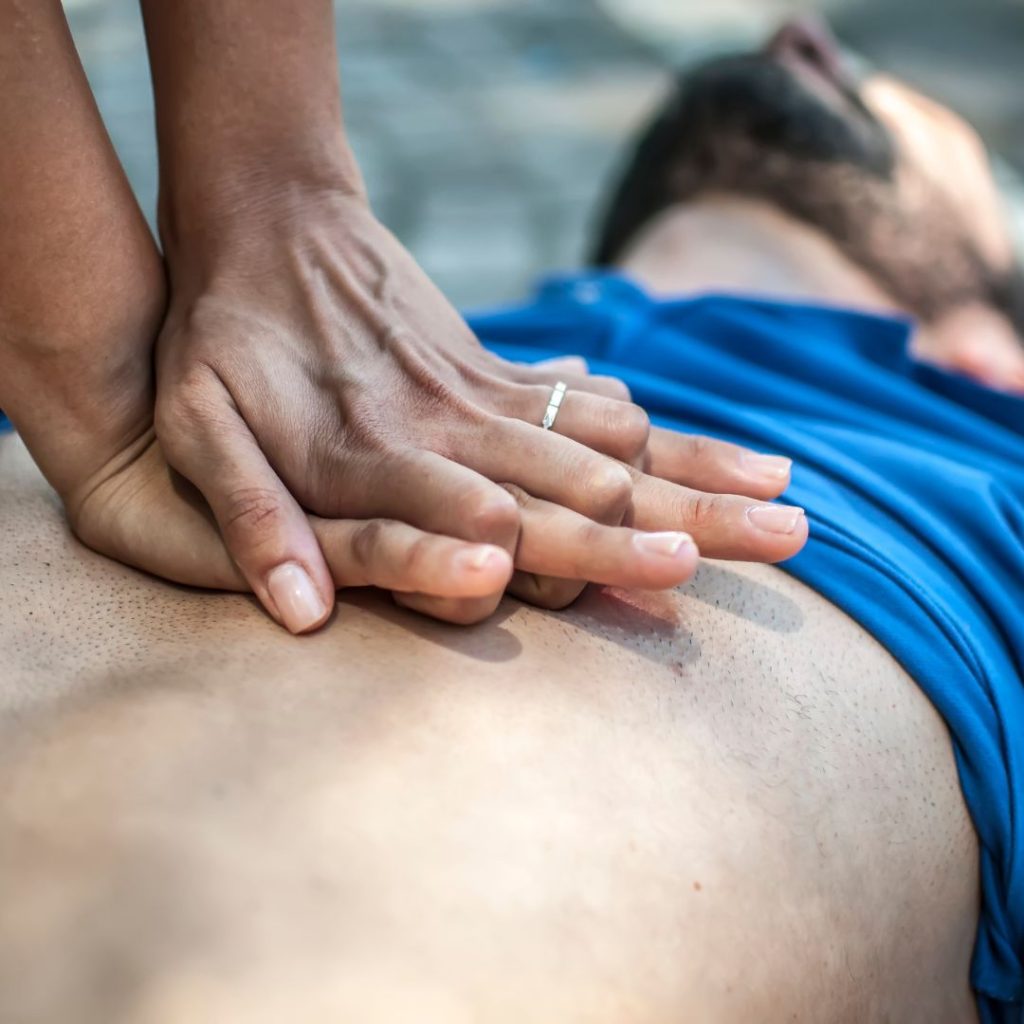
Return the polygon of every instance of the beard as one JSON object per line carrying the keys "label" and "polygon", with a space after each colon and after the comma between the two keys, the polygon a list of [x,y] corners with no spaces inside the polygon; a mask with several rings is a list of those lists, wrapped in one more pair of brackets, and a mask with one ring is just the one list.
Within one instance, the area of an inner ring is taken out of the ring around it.
{"label": "beard", "polygon": [[925,176],[903,161],[890,134],[853,89],[838,87],[835,106],[808,90],[792,72],[765,53],[715,60],[679,77],[671,99],[645,131],[608,210],[594,260],[600,266],[613,262],[642,225],[663,209],[714,190],[759,199],[824,233],[850,260],[870,275],[892,298],[926,323],[970,302],[981,302],[1010,316],[1017,329],[1024,327],[1021,275],[991,268],[971,242],[968,228]]}

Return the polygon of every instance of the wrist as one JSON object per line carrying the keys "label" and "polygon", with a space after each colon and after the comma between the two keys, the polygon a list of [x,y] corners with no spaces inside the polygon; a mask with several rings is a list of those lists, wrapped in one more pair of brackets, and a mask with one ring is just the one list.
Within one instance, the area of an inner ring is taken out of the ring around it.
{"label": "wrist", "polygon": [[142,0],[154,89],[161,176],[160,221],[165,240],[173,246],[252,217],[287,184],[312,184],[355,192],[362,191],[362,181],[345,137],[335,37],[334,6],[331,0],[305,0],[301,3],[282,3],[278,0],[175,0]]}
{"label": "wrist", "polygon": [[278,267],[291,247],[307,248],[312,237],[345,219],[373,217],[358,171],[353,174],[328,171],[321,173],[305,173],[293,176],[262,171],[236,182],[218,194],[214,202],[181,205],[169,200],[161,205],[159,224],[166,259],[177,294],[190,292],[190,284],[239,267],[248,275]]}
{"label": "wrist", "polygon": [[96,305],[66,330],[55,329],[43,315],[17,327],[8,323],[0,332],[3,342],[0,404],[11,418],[42,472],[65,500],[80,483],[151,424],[153,400],[152,348],[165,311],[165,287],[162,273],[151,268],[126,290],[111,295],[106,310]]}
{"label": "wrist", "polygon": [[295,157],[236,156],[209,173],[196,173],[194,169],[177,174],[172,171],[162,172],[158,216],[158,224],[165,255],[172,266],[183,258],[190,260],[232,245],[235,239],[274,228],[325,202],[349,201],[367,205],[365,186],[355,158],[342,137],[328,147]]}

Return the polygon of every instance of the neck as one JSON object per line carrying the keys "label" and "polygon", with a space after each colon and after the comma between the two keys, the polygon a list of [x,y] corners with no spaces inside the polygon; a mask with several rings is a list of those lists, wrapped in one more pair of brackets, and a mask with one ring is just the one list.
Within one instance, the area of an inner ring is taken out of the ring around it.
{"label": "neck", "polygon": [[660,296],[707,292],[726,292],[775,298],[829,303],[881,312],[901,312],[899,305],[861,269],[849,261],[824,234],[784,213],[765,201],[709,192],[688,203],[670,207],[641,230],[621,261],[621,268],[653,294]]}
{"label": "neck", "polygon": [[[825,234],[782,212],[767,202],[719,193],[707,193],[690,202],[670,207],[644,227],[622,257],[619,267],[653,295],[663,297],[714,292],[818,303],[882,314],[907,313],[873,278],[845,256]],[[978,302],[957,307],[933,322],[916,326],[910,347],[918,357],[960,371],[993,387],[1024,393],[1024,350],[1008,318]]]}

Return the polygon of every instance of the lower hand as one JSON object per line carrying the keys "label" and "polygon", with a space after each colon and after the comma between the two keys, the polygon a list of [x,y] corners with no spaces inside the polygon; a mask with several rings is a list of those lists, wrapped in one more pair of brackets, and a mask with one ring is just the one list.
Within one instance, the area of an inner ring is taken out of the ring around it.
{"label": "lower hand", "polygon": [[[66,503],[76,534],[93,549],[169,580],[198,587],[242,591],[250,589],[228,552],[200,494],[170,468],[151,429],[145,429],[137,439],[111,457],[68,495]],[[332,576],[332,587],[371,586],[389,590],[413,607],[423,606],[430,615],[457,622],[476,621],[472,609],[501,597],[511,580],[513,560],[504,548],[432,534],[393,520],[333,520],[312,516],[307,519]],[[586,585],[577,578],[653,590],[669,587],[686,580],[697,566],[697,549],[683,534],[647,532],[592,523],[572,511],[517,493],[524,517],[517,557],[520,593],[544,606],[568,605]],[[692,479],[742,485],[751,453],[726,443],[666,433],[653,447],[669,459],[679,459]],[[286,562],[271,586],[274,618],[294,632],[306,631],[309,617],[320,626],[330,611]],[[725,532],[716,540],[712,534],[719,519],[728,519],[732,512],[715,504],[741,502],[745,499],[692,492],[693,510],[706,521],[705,538],[719,551],[743,550],[748,541]],[[674,487],[646,477],[640,487],[651,491],[649,515],[675,515],[679,496]],[[541,569],[568,577],[562,580],[538,580],[534,572]],[[769,506],[781,520],[790,515],[783,506]]]}

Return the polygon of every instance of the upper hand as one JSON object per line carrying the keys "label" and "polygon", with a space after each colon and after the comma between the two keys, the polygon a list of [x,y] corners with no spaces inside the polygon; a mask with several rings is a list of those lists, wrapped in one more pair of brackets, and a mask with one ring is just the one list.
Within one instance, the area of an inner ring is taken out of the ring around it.
{"label": "upper hand", "polygon": [[[304,509],[323,517],[388,518],[430,533],[497,545],[513,555],[520,570],[512,589],[544,603],[563,603],[581,584],[536,584],[535,573],[626,585],[669,586],[688,576],[697,553],[682,543],[668,560],[642,548],[622,523],[646,530],[689,531],[706,554],[774,561],[796,553],[807,535],[802,517],[787,534],[758,529],[746,498],[697,494],[652,479],[633,469],[647,454],[649,423],[620,382],[559,368],[512,365],[487,352],[397,241],[375,219],[359,197],[318,192],[255,210],[198,251],[169,251],[173,299],[158,347],[157,434],[171,464],[196,485],[211,508],[227,547],[248,584],[273,614],[272,573],[280,566],[301,567],[329,609],[335,582]],[[786,472],[760,470],[730,446],[704,446],[696,463],[687,457],[690,446],[657,434],[651,470],[698,488],[709,483],[758,498],[776,496],[789,480]],[[502,595],[499,588],[486,597],[452,603],[412,593],[399,597],[402,602],[443,617],[467,622],[488,615]],[[561,376],[572,385],[552,432],[538,429],[554,381]],[[594,545],[601,527],[607,544]]]}

